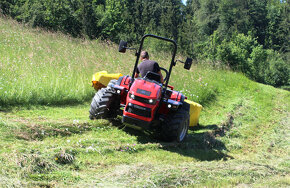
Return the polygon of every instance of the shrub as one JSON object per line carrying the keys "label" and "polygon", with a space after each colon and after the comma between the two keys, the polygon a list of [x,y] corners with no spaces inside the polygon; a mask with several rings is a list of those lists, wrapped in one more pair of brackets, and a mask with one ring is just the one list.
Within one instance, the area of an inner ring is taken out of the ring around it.
{"label": "shrub", "polygon": [[246,72],[245,72],[250,78],[263,83],[264,77],[264,71],[267,66],[266,59],[267,61],[267,51],[263,49],[261,45],[259,45],[253,49],[251,54],[247,61],[248,67],[249,65],[249,70]]}
{"label": "shrub", "polygon": [[217,59],[221,61],[229,66],[235,70],[239,70],[243,72],[248,74],[250,72],[249,68],[248,59],[254,48],[258,47],[258,49],[260,45],[258,45],[257,41],[250,36],[246,36],[243,34],[236,34],[238,35],[234,35],[230,41],[224,40],[223,40],[221,44],[217,46]]}
{"label": "shrub", "polygon": [[250,66],[250,71],[248,75],[250,78],[258,82],[268,84],[277,87],[285,85],[289,85],[289,77],[290,73],[289,64],[286,63],[278,53],[273,51],[274,50],[266,50],[261,47],[263,46],[259,46],[255,48],[254,48],[248,60],[249,68]]}
{"label": "shrub", "polygon": [[9,0],[5,0],[0,2],[0,8],[3,13],[11,16],[20,22],[30,23],[31,26],[38,27],[42,27],[50,30],[59,31],[70,34],[76,37],[86,35],[92,38],[98,37],[101,33],[103,26],[99,24],[102,18],[105,10],[104,3],[106,2],[102,1],[89,0],[85,1],[77,0],[71,1],[61,0],[63,1],[46,0],[21,0],[15,1]]}
{"label": "shrub", "polygon": [[14,5],[14,1],[12,0],[1,0],[0,3],[0,14],[3,13],[5,15],[9,15],[11,11],[11,7],[15,6]]}
{"label": "shrub", "polygon": [[289,80],[290,70],[289,66],[283,58],[276,52],[272,50],[265,50],[261,44],[260,46],[256,40],[250,36],[247,36],[243,34],[237,34],[233,36],[230,40],[225,39],[221,41],[220,40],[216,32],[204,43],[200,43],[199,48],[204,50],[203,54],[198,56],[204,59],[216,60],[227,66],[228,66],[234,70],[237,70],[242,72],[252,79],[258,82],[268,84],[277,87],[289,85]]}
{"label": "shrub", "polygon": [[268,65],[265,68],[264,79],[264,83],[275,86],[277,87],[290,85],[290,77],[289,79],[290,71],[290,65],[284,61],[283,60],[280,55],[276,53],[271,50],[269,56],[267,60]]}

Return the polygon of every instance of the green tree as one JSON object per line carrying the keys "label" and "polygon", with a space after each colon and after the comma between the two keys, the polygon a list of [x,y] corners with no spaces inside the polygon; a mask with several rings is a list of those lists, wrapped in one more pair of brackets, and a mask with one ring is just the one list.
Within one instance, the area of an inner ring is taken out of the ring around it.
{"label": "green tree", "polygon": [[200,8],[199,10],[198,8],[195,14],[196,19],[198,28],[199,28],[199,33],[205,37],[209,36],[218,28],[220,17],[218,10],[218,7],[220,0],[203,0],[205,1],[201,1]]}
{"label": "green tree", "polygon": [[105,5],[105,0],[83,0],[79,6],[79,10],[76,10],[74,14],[77,14],[82,26],[82,33],[90,38],[93,38],[100,37],[103,29],[103,25],[101,24],[103,17],[104,19]]}
{"label": "green tree", "polygon": [[126,7],[125,6],[124,1],[110,0],[106,0],[105,11],[104,17],[103,18],[101,22],[102,28],[103,28],[101,32],[102,37],[111,39],[111,40],[115,41],[119,40],[119,33],[123,31],[125,27],[126,23],[126,21],[123,17],[122,14]]}
{"label": "green tree", "polygon": [[250,23],[250,27],[249,29],[254,38],[257,38],[257,42],[258,40],[259,44],[264,45],[265,43],[266,32],[268,24],[267,15],[267,0],[249,0],[249,5],[248,3],[249,8],[249,12],[250,20],[249,18]]}
{"label": "green tree", "polygon": [[3,13],[5,15],[9,15],[11,14],[11,10],[15,4],[14,0],[1,0],[0,3],[0,14]]}
{"label": "green tree", "polygon": [[222,34],[225,38],[229,38],[232,34],[236,32],[240,33],[247,34],[249,30],[249,19],[248,1],[240,0],[221,0],[219,7],[220,22],[219,25],[220,34]]}
{"label": "green tree", "polygon": [[268,3],[267,9],[267,13],[268,25],[266,32],[266,37],[265,46],[270,49],[273,49],[278,51],[285,52],[288,50],[289,46],[289,27],[290,29],[289,20],[289,1],[287,2],[282,2],[279,0],[272,0],[272,1]]}

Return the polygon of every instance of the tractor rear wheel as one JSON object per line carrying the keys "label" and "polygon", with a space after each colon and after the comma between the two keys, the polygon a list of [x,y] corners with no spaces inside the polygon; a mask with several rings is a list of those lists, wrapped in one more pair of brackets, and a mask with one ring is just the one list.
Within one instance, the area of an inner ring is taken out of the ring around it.
{"label": "tractor rear wheel", "polygon": [[111,80],[107,87],[105,88],[100,89],[95,95],[91,102],[90,115],[89,114],[90,119],[105,119],[114,118],[117,116],[117,112],[120,106],[120,100],[119,96],[115,95],[114,92],[113,87],[112,89],[111,84],[116,84],[117,80]]}
{"label": "tractor rear wheel", "polygon": [[175,141],[180,142],[184,141],[187,135],[189,126],[189,122],[190,118],[189,113],[190,107],[188,103],[184,102],[183,106],[174,113],[172,114],[170,113],[167,117],[162,124],[161,131],[161,138],[166,141]]}

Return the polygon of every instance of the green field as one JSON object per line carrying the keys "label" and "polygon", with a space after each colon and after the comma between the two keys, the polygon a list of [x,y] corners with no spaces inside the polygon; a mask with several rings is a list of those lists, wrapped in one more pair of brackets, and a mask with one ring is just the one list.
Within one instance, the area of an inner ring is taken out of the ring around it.
{"label": "green field", "polygon": [[[90,81],[92,74],[97,71],[106,70],[112,73],[119,72],[130,75],[135,61],[134,53],[118,54],[116,45],[106,42],[96,40],[74,39],[59,33],[52,33],[37,29],[31,29],[6,18],[0,18],[0,187],[286,187],[290,187],[289,158],[290,92],[251,81],[242,74],[216,68],[209,66],[205,63],[195,62],[190,71],[184,70],[180,64],[174,68],[170,82],[178,90],[182,91],[190,99],[200,103],[204,106],[200,119],[200,127],[190,131],[185,143],[164,143],[154,139],[149,133],[135,130],[121,124],[120,118],[110,122],[106,120],[91,121],[88,117],[89,113],[90,101],[94,94]],[[166,54],[152,54],[151,58],[157,60],[165,69],[169,63]]]}

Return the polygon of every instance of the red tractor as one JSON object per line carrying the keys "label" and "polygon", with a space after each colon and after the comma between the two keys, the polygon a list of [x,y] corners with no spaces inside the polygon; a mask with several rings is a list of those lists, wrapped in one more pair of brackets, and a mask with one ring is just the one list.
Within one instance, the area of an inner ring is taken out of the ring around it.
{"label": "red tractor", "polygon": [[[190,104],[184,100],[187,98],[181,93],[173,90],[173,87],[168,85],[173,66],[176,65],[175,57],[177,49],[176,41],[155,35],[147,34],[142,38],[139,50],[136,49],[136,60],[132,76],[122,76],[117,80],[111,80],[108,85],[97,92],[92,100],[90,112],[90,119],[105,119],[114,118],[118,115],[122,115],[122,122],[132,124],[145,129],[149,129],[155,131],[159,135],[162,140],[182,142],[186,138],[190,121]],[[166,73],[163,85],[160,81],[160,75],[153,72],[149,72],[142,78],[134,78],[143,44],[145,38],[151,37],[172,43],[174,47],[169,71],[161,67],[159,68]],[[135,48],[127,48],[127,42],[121,40],[119,47],[119,52],[125,53],[127,49],[133,49]],[[184,63],[184,68],[189,70],[193,61],[188,57]]]}

